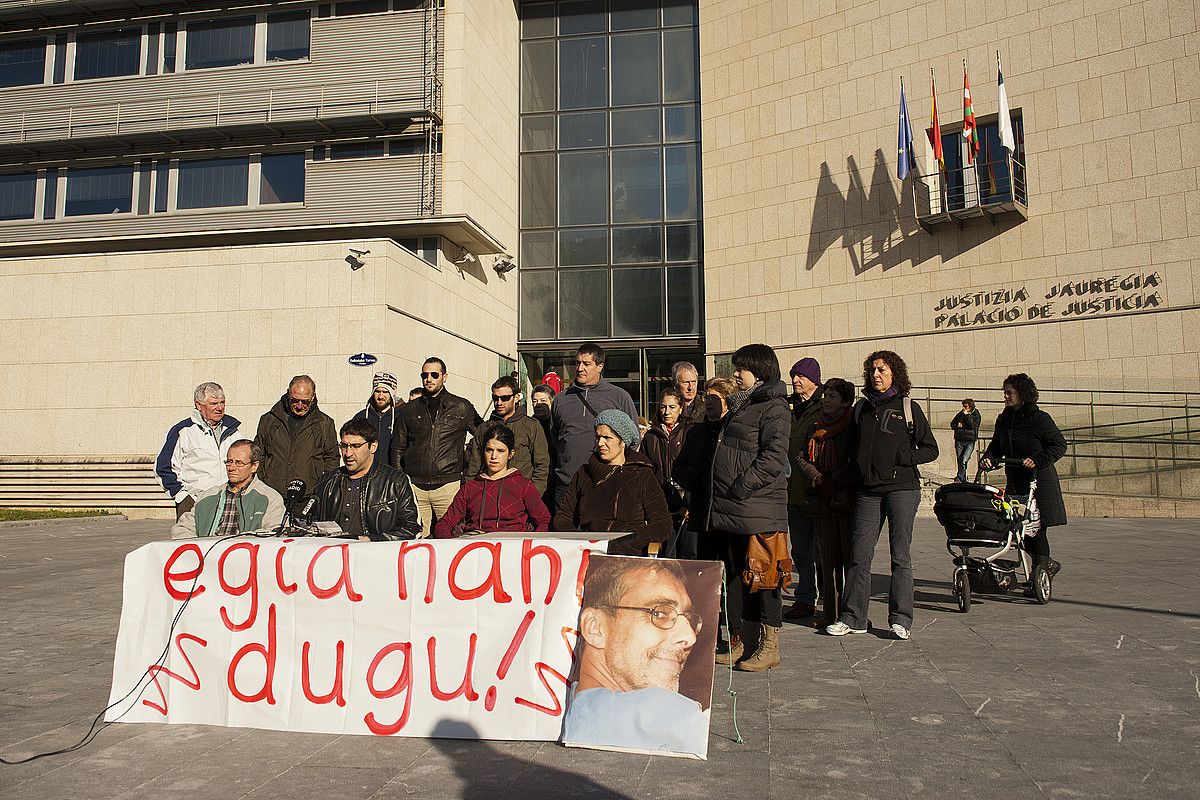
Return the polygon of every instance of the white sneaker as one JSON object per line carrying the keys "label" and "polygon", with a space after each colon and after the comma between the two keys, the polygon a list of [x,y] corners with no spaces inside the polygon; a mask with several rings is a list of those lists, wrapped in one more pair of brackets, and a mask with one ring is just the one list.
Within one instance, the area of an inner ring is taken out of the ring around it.
{"label": "white sneaker", "polygon": [[909,629],[898,623],[893,623],[891,626],[891,631],[896,638],[900,640],[908,640],[910,637],[910,633]]}
{"label": "white sneaker", "polygon": [[849,634],[864,634],[868,632],[868,628],[858,629],[850,628],[847,624],[841,621],[838,621],[825,627],[825,631],[828,635],[835,636],[843,636]]}

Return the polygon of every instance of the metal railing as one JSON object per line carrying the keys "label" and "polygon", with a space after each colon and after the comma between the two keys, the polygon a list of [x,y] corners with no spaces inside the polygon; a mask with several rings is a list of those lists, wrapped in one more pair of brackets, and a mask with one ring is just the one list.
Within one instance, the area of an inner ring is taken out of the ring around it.
{"label": "metal railing", "polygon": [[912,182],[916,215],[918,219],[941,218],[973,215],[977,213],[997,213],[1028,208],[1027,176],[1024,162],[1005,151],[1005,157],[941,170],[935,174],[919,176]]}

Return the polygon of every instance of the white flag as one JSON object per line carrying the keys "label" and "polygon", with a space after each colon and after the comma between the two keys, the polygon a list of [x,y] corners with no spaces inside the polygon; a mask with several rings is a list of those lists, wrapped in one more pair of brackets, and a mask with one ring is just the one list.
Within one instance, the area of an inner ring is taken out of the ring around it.
{"label": "white flag", "polygon": [[1015,151],[1015,142],[1003,75],[998,56],[998,88],[999,106],[998,133],[1001,145],[1011,153]]}

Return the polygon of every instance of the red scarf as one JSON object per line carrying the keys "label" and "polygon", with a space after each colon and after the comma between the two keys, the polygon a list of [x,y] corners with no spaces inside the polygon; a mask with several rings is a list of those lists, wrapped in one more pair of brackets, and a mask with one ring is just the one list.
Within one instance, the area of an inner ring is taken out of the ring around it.
{"label": "red scarf", "polygon": [[846,408],[839,416],[833,419],[827,419],[823,418],[818,421],[809,439],[807,455],[809,461],[817,467],[823,475],[838,467],[842,454],[838,453],[835,443],[835,438],[847,429],[851,418],[851,408]]}

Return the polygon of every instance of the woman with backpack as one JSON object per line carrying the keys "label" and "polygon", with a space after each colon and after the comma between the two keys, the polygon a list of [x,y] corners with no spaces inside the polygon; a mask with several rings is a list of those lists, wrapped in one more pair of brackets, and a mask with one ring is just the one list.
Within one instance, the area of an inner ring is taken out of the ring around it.
{"label": "woman with backpack", "polygon": [[888,524],[891,567],[889,594],[889,622],[893,636],[904,641],[910,637],[913,617],[913,585],[910,550],[914,521],[921,497],[919,464],[932,462],[938,457],[938,445],[923,411],[909,396],[911,386],[905,362],[895,352],[883,350],[870,354],[864,362],[864,397],[853,410],[858,432],[856,455],[859,483],[851,536],[849,566],[839,620],[824,629],[831,635],[862,634],[869,630],[868,608],[871,594],[871,560],[885,520]]}

